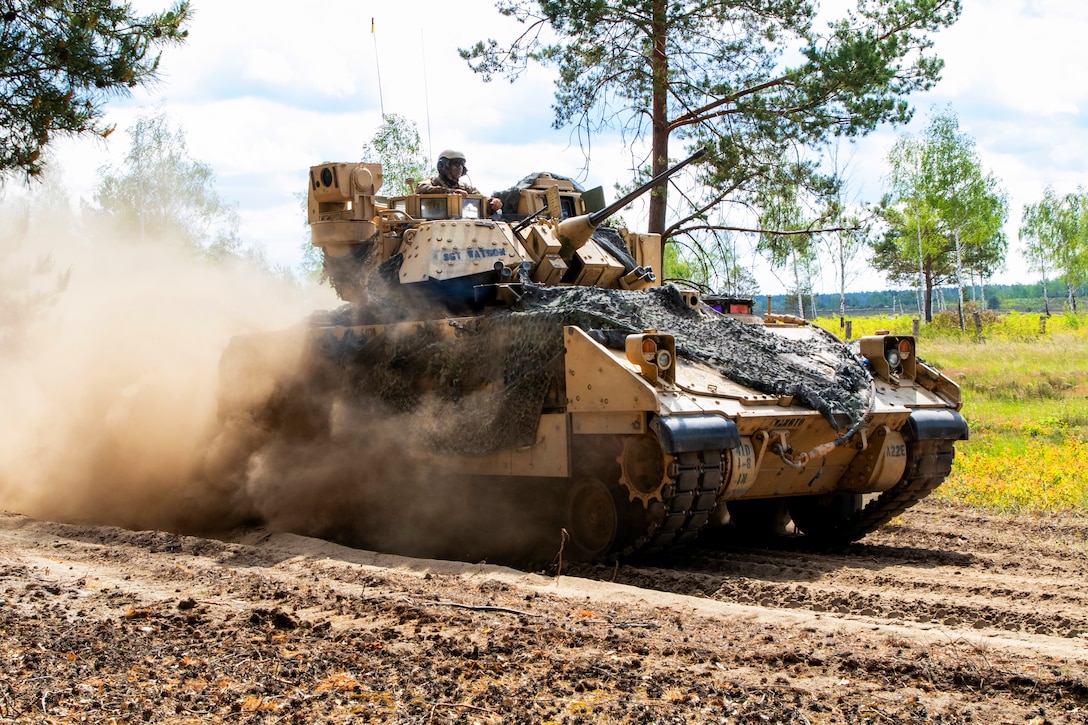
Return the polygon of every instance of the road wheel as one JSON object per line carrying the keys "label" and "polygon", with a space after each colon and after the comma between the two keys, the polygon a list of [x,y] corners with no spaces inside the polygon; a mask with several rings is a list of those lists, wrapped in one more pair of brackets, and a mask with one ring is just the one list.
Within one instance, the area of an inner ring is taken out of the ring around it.
{"label": "road wheel", "polygon": [[568,545],[569,559],[581,561],[597,560],[622,546],[630,535],[632,507],[627,498],[625,490],[616,485],[607,485],[595,478],[582,478],[575,482],[568,493],[567,500],[565,528],[570,538]]}

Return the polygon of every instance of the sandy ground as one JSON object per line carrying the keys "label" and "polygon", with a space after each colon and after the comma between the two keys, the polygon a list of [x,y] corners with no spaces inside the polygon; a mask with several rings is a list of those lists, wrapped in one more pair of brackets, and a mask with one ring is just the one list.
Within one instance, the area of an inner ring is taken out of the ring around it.
{"label": "sandy ground", "polygon": [[812,554],[789,544],[757,549],[726,541],[705,542],[682,557],[608,567],[575,567],[532,573],[490,565],[406,558],[353,549],[306,537],[250,529],[215,539],[40,521],[0,513],[0,722],[313,723],[899,723],[903,722],[1088,723],[1088,520],[1071,517],[994,517],[924,502],[897,521],[840,552]]}

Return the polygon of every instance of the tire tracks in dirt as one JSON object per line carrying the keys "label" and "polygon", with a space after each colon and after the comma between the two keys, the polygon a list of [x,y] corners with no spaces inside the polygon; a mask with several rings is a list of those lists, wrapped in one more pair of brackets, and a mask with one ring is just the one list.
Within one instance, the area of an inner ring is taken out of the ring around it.
{"label": "tire tracks in dirt", "polygon": [[489,565],[409,558],[342,547],[317,539],[253,529],[213,538],[85,525],[50,523],[0,513],[0,718],[13,722],[64,721],[247,722],[442,722],[681,723],[687,722],[1088,723],[1088,648],[1084,628],[1085,522],[1080,518],[993,517],[924,502],[893,524],[840,551],[819,554],[790,545],[760,549],[716,542],[671,559],[568,569],[559,577]]}

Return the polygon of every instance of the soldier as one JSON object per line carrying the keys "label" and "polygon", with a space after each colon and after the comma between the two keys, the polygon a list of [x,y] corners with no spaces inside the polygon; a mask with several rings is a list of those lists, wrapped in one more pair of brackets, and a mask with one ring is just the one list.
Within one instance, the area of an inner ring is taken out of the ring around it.
{"label": "soldier", "polygon": [[[447,149],[440,154],[437,163],[438,175],[429,181],[419,183],[416,190],[417,194],[440,194],[457,193],[464,197],[470,194],[475,195],[481,195],[475,187],[460,182],[460,177],[467,174],[467,170],[465,156],[461,152]],[[502,207],[502,200],[492,197],[488,201],[488,207],[491,212],[498,212]]]}

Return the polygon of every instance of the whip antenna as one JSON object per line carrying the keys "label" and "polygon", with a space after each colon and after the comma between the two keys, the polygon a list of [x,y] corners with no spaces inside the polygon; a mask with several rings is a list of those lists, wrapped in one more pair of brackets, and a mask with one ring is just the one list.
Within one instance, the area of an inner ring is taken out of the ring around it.
{"label": "whip antenna", "polygon": [[421,29],[421,55],[423,62],[423,74],[425,97],[425,109],[427,128],[427,154],[428,158],[432,158],[431,120],[429,110],[429,94],[427,82],[427,67],[425,51],[426,49],[423,29]]}
{"label": "whip antenna", "polygon": [[384,104],[381,81],[379,58],[375,29],[375,22],[372,16],[371,23],[371,32],[373,40],[375,55],[375,61],[378,83],[380,107],[383,120],[385,119]]}

